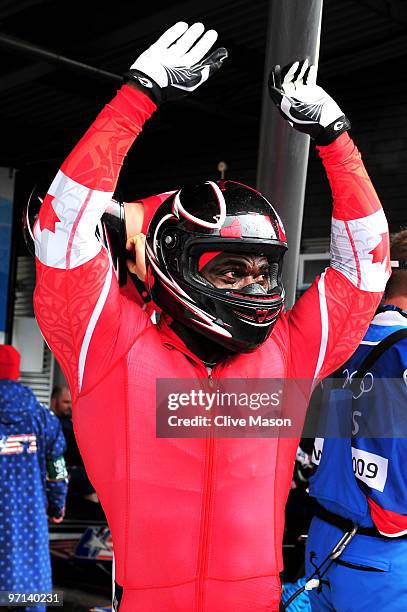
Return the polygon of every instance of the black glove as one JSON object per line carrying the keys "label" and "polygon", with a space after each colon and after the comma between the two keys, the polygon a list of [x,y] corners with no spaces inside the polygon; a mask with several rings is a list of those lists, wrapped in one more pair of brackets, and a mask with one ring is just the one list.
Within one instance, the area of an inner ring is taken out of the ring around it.
{"label": "black glove", "polygon": [[316,145],[327,145],[331,143],[341,134],[350,129],[350,122],[333,99],[320,87],[316,83],[316,66],[310,65],[307,59],[301,62],[295,62],[287,66],[282,71],[278,64],[270,74],[268,85],[271,98],[277,106],[282,116],[297,130],[308,135],[315,140]]}
{"label": "black glove", "polygon": [[218,36],[216,31],[212,30],[205,31],[203,24],[197,22],[190,27],[185,22],[178,22],[164,33],[155,43],[139,56],[125,76],[136,81],[140,85],[149,91],[154,101],[157,105],[165,101],[175,100],[185,96],[196,89],[221,67],[228,54],[226,48],[219,48],[206,57],[204,57],[212,47]]}

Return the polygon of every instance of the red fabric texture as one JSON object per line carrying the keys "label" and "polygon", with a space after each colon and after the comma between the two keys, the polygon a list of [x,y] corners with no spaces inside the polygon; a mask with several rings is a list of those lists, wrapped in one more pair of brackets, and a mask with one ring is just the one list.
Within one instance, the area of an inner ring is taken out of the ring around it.
{"label": "red fabric texture", "polygon": [[[119,612],[139,610],[190,612],[235,612],[247,609],[259,612],[278,612],[285,503],[288,495],[298,440],[277,438],[187,438],[156,438],[156,380],[208,377],[204,363],[190,351],[169,326],[165,314],[158,326],[152,324],[144,310],[132,298],[131,292],[120,290],[105,251],[73,270],[54,269],[38,263],[35,308],[39,326],[66,373],[74,397],[73,416],[76,436],[88,473],[102,503],[112,532],[117,580],[124,590]],[[292,310],[280,317],[269,340],[252,353],[234,355],[217,363],[212,372],[213,378],[313,378],[318,369],[320,378],[329,374],[354,353],[382,295],[360,290],[339,271],[331,268],[296,303]],[[107,106],[63,166],[70,177],[99,189],[114,189],[124,150],[128,147],[152,106],[141,93],[132,91],[123,103],[117,100]],[[368,215],[377,205],[376,195],[367,178],[360,190],[361,162],[354,145],[342,137],[344,152],[339,143],[325,148],[324,163],[334,192],[335,210],[347,217]]]}
{"label": "red fabric texture", "polygon": [[144,213],[142,229],[142,233],[146,235],[148,231],[148,227],[156,211],[163,202],[174,192],[170,191],[155,195],[144,198],[140,200],[144,207]]}
{"label": "red fabric texture", "polygon": [[[381,204],[364,166],[361,160],[361,156],[354,143],[347,132],[343,132],[334,142],[327,146],[316,147],[326,169],[330,169],[328,176],[333,197],[333,217],[339,220],[347,221],[364,217],[377,211],[381,208]],[[351,172],[345,173],[340,171],[341,167],[345,163]],[[334,172],[336,167],[339,172]]]}
{"label": "red fabric texture", "polygon": [[82,185],[89,188],[113,193],[127,151],[142,128],[143,123],[148,119],[156,108],[153,102],[145,95],[129,86],[123,86],[119,91],[116,97],[105,107],[62,165],[61,168],[62,172]]}
{"label": "red fabric texture", "polygon": [[0,379],[17,380],[20,376],[20,354],[13,346],[9,345],[0,345]]}
{"label": "red fabric texture", "polygon": [[390,537],[396,537],[407,533],[407,516],[382,508],[370,498],[368,498],[368,502],[370,509],[372,519],[379,532]]}

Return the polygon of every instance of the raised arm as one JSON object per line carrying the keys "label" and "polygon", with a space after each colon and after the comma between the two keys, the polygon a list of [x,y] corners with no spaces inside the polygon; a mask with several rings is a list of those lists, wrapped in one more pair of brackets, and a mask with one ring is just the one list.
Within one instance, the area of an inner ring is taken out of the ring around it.
{"label": "raised arm", "polygon": [[313,284],[297,302],[289,314],[290,339],[296,353],[291,352],[293,376],[304,377],[304,367],[309,378],[323,378],[332,372],[352,354],[359,344],[379,302],[390,273],[388,227],[380,202],[363,164],[360,154],[347,133],[350,123],[334,100],[315,83],[316,71],[305,62],[301,64],[297,62],[281,74],[279,68],[272,73],[270,80],[270,93],[284,118],[289,120],[294,128],[311,136],[315,140],[329,180],[333,197],[331,248],[331,265]]}
{"label": "raised arm", "polygon": [[[87,350],[91,336],[102,315],[118,323],[119,295],[117,284],[107,252],[98,241],[95,235],[96,225],[111,199],[125,155],[144,124],[156,107],[144,93],[128,86],[123,86],[116,96],[102,111],[63,164],[45,196],[38,219],[34,227],[34,233],[37,263],[37,281],[34,302],[37,319],[45,338],[61,364],[69,382],[72,394],[76,397],[82,385]],[[118,331],[117,324],[105,326],[106,347]]]}
{"label": "raised arm", "polygon": [[168,30],[135,61],[127,75],[128,84],[123,86],[114,99],[106,106],[63,164],[44,199],[38,219],[34,227],[34,234],[37,263],[37,280],[34,302],[37,319],[45,338],[61,364],[69,383],[74,400],[89,385],[95,384],[105,373],[120,346],[124,352],[149,323],[148,318],[139,307],[118,290],[117,280],[108,254],[95,237],[96,225],[111,199],[125,155],[158,103],[186,95],[194,90],[219,68],[227,55],[226,50],[220,49],[203,58],[218,37],[212,29],[205,33],[202,24],[187,25],[181,21]]}

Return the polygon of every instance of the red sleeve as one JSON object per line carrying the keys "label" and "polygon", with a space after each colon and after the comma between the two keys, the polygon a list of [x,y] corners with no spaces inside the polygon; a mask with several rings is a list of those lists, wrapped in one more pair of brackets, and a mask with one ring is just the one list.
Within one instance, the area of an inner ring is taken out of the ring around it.
{"label": "red sleeve", "polygon": [[146,235],[148,230],[148,227],[150,223],[152,218],[159,207],[174,191],[169,191],[142,199],[141,201],[144,207],[144,215],[142,229],[142,233]]}
{"label": "red sleeve", "polygon": [[304,377],[304,367],[309,378],[322,378],[330,374],[352,354],[359,344],[379,302],[389,276],[389,240],[387,223],[379,200],[362,162],[360,154],[348,134],[344,133],[331,145],[318,148],[331,186],[333,201],[331,244],[331,265],[313,284],[297,302],[288,315],[291,345],[295,352],[291,356],[291,376]]}
{"label": "red sleeve", "polygon": [[50,187],[33,230],[37,260],[37,278],[34,303],[37,319],[44,336],[60,363],[69,382],[74,398],[101,377],[120,351],[125,352],[135,338],[148,324],[148,318],[142,310],[119,292],[116,276],[107,252],[98,241],[95,235],[96,225],[111,199],[125,155],[144,124],[155,109],[155,105],[143,93],[128,86],[123,86],[113,100],[105,107],[65,161]]}
{"label": "red sleeve", "polygon": [[368,502],[373,522],[380,533],[388,537],[394,537],[392,538],[403,536],[407,534],[407,516],[385,509],[368,497]]}

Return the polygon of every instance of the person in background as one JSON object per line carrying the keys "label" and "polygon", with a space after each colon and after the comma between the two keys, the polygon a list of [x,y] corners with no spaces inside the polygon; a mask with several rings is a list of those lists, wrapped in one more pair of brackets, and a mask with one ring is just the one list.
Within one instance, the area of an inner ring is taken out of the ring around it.
{"label": "person in background", "polygon": [[103,519],[104,515],[101,509],[98,497],[87,475],[84,465],[76,440],[73,427],[72,416],[72,401],[70,391],[68,385],[58,385],[53,388],[51,399],[51,409],[59,417],[66,442],[66,450],[64,454],[69,474],[69,486],[67,504],[67,510],[69,518],[82,518]]}
{"label": "person in background", "polygon": [[310,494],[318,500],[317,517],[312,521],[307,544],[307,576],[311,575],[327,556],[342,535],[357,526],[356,534],[339,557],[325,574],[318,590],[311,590],[310,595],[313,611],[335,610],[339,612],[369,612],[373,610],[384,612],[398,612],[407,608],[407,446],[405,427],[403,421],[407,403],[407,228],[392,236],[390,249],[392,274],[387,283],[383,301],[356,352],[337,372],[339,389],[326,388],[322,397],[321,415],[336,413],[343,425],[345,415],[349,426],[349,435],[341,438],[315,438],[313,461],[318,467],[310,480]]}
{"label": "person in background", "polygon": [[68,385],[59,385],[54,387],[51,396],[51,409],[56,415],[59,418],[66,442],[66,451],[64,455],[66,460],[67,466],[78,465],[84,465],[74,435],[72,419],[72,401],[70,391]]}
{"label": "person in background", "polygon": [[[0,345],[0,590],[16,593],[46,593],[52,591],[51,569],[49,548],[48,521],[58,523],[63,521],[67,488],[67,472],[64,459],[65,441],[59,421],[52,412],[38,401],[32,391],[18,382],[20,375],[20,353],[11,345]],[[14,608],[21,611],[44,612],[46,605]]]}
{"label": "person in background", "polygon": [[51,408],[55,413],[58,417],[63,418],[67,417],[72,418],[72,401],[71,396],[68,385],[59,385],[54,387],[52,392],[51,399]]}

